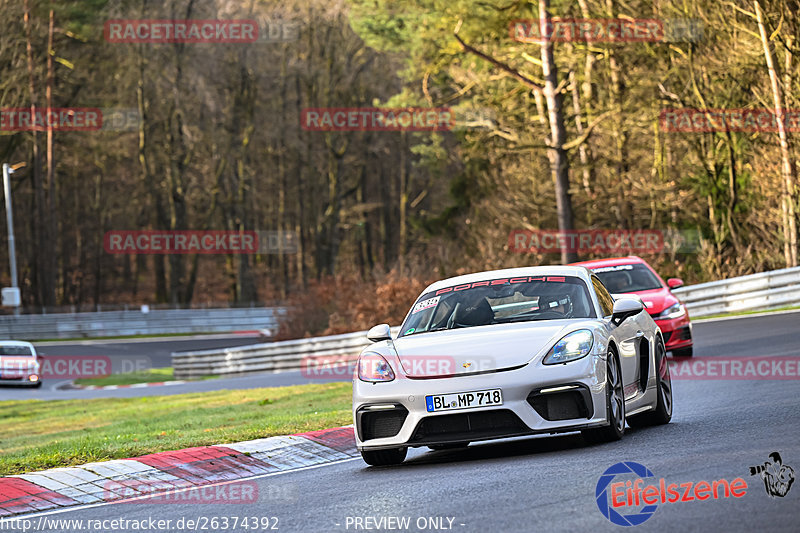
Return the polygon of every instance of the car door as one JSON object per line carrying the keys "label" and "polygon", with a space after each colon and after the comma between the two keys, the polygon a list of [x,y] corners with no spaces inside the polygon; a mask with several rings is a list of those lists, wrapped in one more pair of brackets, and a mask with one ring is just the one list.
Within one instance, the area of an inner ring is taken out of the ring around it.
{"label": "car door", "polygon": [[[623,384],[626,398],[635,394],[638,389],[638,382],[639,360],[638,356],[639,338],[644,334],[635,317],[629,317],[616,327],[612,325],[619,352],[620,366],[622,370]],[[605,318],[610,321],[613,310],[613,298],[599,279],[593,275],[592,282]]]}

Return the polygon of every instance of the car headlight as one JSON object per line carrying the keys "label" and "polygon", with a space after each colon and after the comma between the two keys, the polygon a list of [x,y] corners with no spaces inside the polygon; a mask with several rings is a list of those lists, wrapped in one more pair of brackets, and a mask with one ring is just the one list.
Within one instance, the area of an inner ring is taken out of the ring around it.
{"label": "car headlight", "polygon": [[375,353],[366,353],[359,358],[358,365],[358,376],[360,380],[367,382],[388,382],[394,380],[395,376],[391,367],[384,357]]}
{"label": "car headlight", "polygon": [[554,364],[563,363],[579,359],[589,354],[593,345],[593,335],[591,331],[587,329],[581,329],[568,334],[558,341],[550,351],[543,361],[543,364]]}
{"label": "car headlight", "polygon": [[684,306],[678,302],[674,304],[657,315],[655,318],[660,319],[673,319],[681,317],[685,315],[686,311]]}

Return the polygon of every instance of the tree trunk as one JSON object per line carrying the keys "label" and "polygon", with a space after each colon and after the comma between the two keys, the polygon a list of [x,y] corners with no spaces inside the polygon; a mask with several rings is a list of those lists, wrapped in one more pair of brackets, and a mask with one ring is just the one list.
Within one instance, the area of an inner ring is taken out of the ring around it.
{"label": "tree trunk", "polygon": [[769,75],[778,128],[782,166],[783,189],[784,207],[788,221],[788,235],[785,235],[784,251],[786,267],[797,267],[797,232],[795,214],[794,196],[795,170],[794,163],[790,149],[784,119],[786,111],[783,102],[783,96],[780,88],[777,74],[759,0],[754,0],[754,5],[756,17]]}
{"label": "tree trunk", "polygon": [[[591,197],[591,185],[592,179],[590,167],[590,163],[589,150],[585,142],[579,146],[579,155],[581,164],[582,178],[582,184],[587,197]],[[582,112],[576,80],[573,72],[570,72],[570,80],[573,109],[575,116],[575,122],[576,130],[579,135],[583,134],[584,130],[582,119]],[[591,211],[589,211],[589,217],[591,217]],[[589,222],[591,225],[591,218]]]}
{"label": "tree trunk", "polygon": [[[138,53],[137,105],[139,117],[137,154],[143,185],[149,196],[155,212],[154,223],[156,229],[162,229],[166,227],[166,217],[161,200],[154,182],[148,159],[148,145],[147,126],[149,113],[146,100],[144,83],[145,75],[145,62],[141,44]],[[164,303],[168,300],[166,279],[165,258],[162,254],[152,255],[154,265],[155,283],[155,303]]]}
{"label": "tree trunk", "polygon": [[[612,133],[615,143],[615,162],[617,177],[616,187],[617,191],[617,197],[615,207],[619,224],[625,228],[629,228],[632,216],[627,194],[630,188],[628,153],[628,133],[624,122],[626,117],[623,103],[625,88],[625,83],[623,79],[623,70],[611,45],[605,48],[608,56],[611,85],[609,93],[611,100],[610,104],[616,116],[616,120],[612,121]],[[615,0],[606,0],[607,13],[610,18],[616,18]]]}
{"label": "tree trunk", "polygon": [[[175,57],[176,67],[174,84],[172,89],[173,97],[166,126],[167,130],[168,162],[165,168],[167,187],[167,203],[169,210],[169,227],[171,231],[187,229],[184,176],[187,152],[184,137],[183,114],[180,101],[183,97],[181,88],[182,84],[182,55],[178,52]],[[185,269],[184,256],[180,254],[170,254],[168,258],[169,270],[169,300],[173,305],[186,304],[183,288]]]}
{"label": "tree trunk", "polygon": [[402,131],[399,155],[399,163],[398,167],[399,177],[399,225],[398,246],[399,272],[402,277],[404,271],[405,257],[407,250],[407,218],[409,177],[406,153],[407,145],[406,133]]}
{"label": "tree trunk", "polygon": [[[583,106],[581,106],[577,84],[574,74],[570,72],[571,81],[573,86],[572,93],[577,131],[580,136],[584,132],[583,120],[590,122],[592,115],[592,108],[593,88],[592,83],[595,58],[591,51],[587,49],[584,68],[584,79],[581,92],[583,96]],[[592,185],[595,180],[592,151],[587,142],[580,145],[579,150],[579,156],[581,161],[584,190],[589,198],[593,200],[592,191]],[[590,19],[590,14],[586,0],[578,0],[583,19]],[[594,202],[592,201],[592,208],[588,212],[588,224],[592,223],[592,212],[594,208]]]}
{"label": "tree trunk", "polygon": [[[52,126],[48,120],[46,143],[47,175],[46,179],[48,192],[47,219],[48,226],[47,228],[49,248],[53,253],[46,254],[47,269],[52,285],[54,303],[55,302],[57,262],[57,258],[61,257],[58,235],[58,198],[55,177],[54,139]],[[50,9],[49,16],[47,70],[46,99],[47,112],[49,116],[52,105],[54,78],[54,66],[53,62],[54,50],[54,11]]]}
{"label": "tree trunk", "polygon": [[[573,212],[569,187],[569,165],[567,153],[563,146],[566,141],[566,133],[564,121],[561,95],[558,91],[558,73],[554,58],[552,41],[546,39],[541,46],[541,54],[543,75],[545,83],[543,90],[548,109],[548,114],[551,131],[549,143],[548,156],[555,187],[559,232],[567,232],[573,230],[574,226]],[[549,0],[539,0],[539,20],[549,28],[551,23],[551,17],[549,13]],[[561,254],[561,263],[577,262],[578,256],[575,250],[567,247],[568,239],[564,239]]]}
{"label": "tree trunk", "polygon": [[[311,152],[310,143],[310,135],[306,132],[301,130],[300,134],[301,146],[305,146],[305,159],[301,150],[297,149],[297,183],[295,199],[296,199],[296,211],[295,237],[297,240],[297,250],[295,255],[296,263],[296,285],[302,289],[306,287],[307,282],[305,264],[305,236],[306,232],[305,221],[304,196],[305,192],[304,181],[305,170]],[[302,96],[300,79],[299,75],[295,75],[295,84],[296,98],[295,105],[297,112],[297,116],[300,116],[302,111]],[[302,141],[305,136],[305,142]]]}
{"label": "tree trunk", "polygon": [[31,14],[29,0],[24,0],[24,22],[26,38],[27,62],[29,82],[29,91],[31,115],[31,119],[34,124],[32,131],[33,142],[32,147],[33,167],[31,175],[34,193],[33,200],[32,226],[35,244],[33,254],[33,280],[38,289],[38,293],[34,296],[40,306],[45,307],[54,305],[54,294],[51,282],[52,273],[49,269],[50,260],[46,257],[53,252],[48,251],[51,245],[48,241],[49,213],[47,209],[42,176],[42,165],[39,144],[38,126],[34,125],[38,102],[35,79],[35,66],[33,52],[31,20]]}

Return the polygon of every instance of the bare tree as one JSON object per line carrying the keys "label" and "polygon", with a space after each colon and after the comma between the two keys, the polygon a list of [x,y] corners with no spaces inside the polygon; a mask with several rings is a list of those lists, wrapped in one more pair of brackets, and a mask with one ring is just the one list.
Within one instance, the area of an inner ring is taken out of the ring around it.
{"label": "bare tree", "polygon": [[788,223],[788,227],[784,227],[784,251],[786,267],[794,267],[798,265],[797,252],[797,234],[795,210],[795,174],[796,170],[790,149],[785,124],[786,110],[784,106],[784,98],[781,90],[765,25],[762,9],[759,0],[754,0],[754,9],[769,76],[776,117],[777,126],[780,142],[780,147],[782,166],[783,190],[782,209],[784,213],[784,220]]}

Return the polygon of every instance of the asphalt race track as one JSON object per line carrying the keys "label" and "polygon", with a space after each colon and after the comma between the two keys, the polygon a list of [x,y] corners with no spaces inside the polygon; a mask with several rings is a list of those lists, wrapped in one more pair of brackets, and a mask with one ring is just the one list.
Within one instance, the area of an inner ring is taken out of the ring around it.
{"label": "asphalt race track", "polygon": [[34,343],[39,351],[46,355],[59,356],[107,356],[113,359],[147,356],[151,367],[156,368],[171,366],[171,353],[177,351],[202,350],[246,345],[261,342],[257,336],[249,335],[220,335],[187,336],[126,339],[104,341],[100,340],[62,341],[55,341],[40,343]]}
{"label": "asphalt race track", "polygon": [[[220,517],[277,517],[277,531],[379,531],[375,521],[392,517],[409,518],[409,528],[384,527],[379,530],[492,532],[583,531],[622,531],[602,514],[595,500],[597,482],[606,469],[621,461],[633,461],[648,467],[656,478],[680,485],[743,478],[748,485],[744,496],[659,504],[653,515],[630,531],[800,531],[800,482],[795,482],[785,497],[770,497],[760,476],[750,476],[749,467],[764,464],[771,452],[780,452],[784,462],[800,477],[800,380],[674,380],[675,409],[672,422],[666,426],[628,431],[621,442],[587,447],[578,434],[525,438],[473,445],[462,450],[432,452],[426,448],[412,450],[403,466],[370,469],[359,459],[257,479],[259,502],[250,505],[121,503],[71,509],[45,516],[49,519],[170,519],[172,526],[162,531],[186,531],[175,525],[179,520]],[[745,318],[696,324],[696,357],[703,358],[767,355],[797,355],[797,334],[800,329],[800,313],[787,313],[764,317]],[[75,526],[59,529],[50,521],[52,531],[80,531]]]}
{"label": "asphalt race track", "polygon": [[[97,340],[35,343],[38,351],[50,357],[66,356],[75,357],[108,357],[115,373],[138,363],[145,368],[158,368],[171,366],[171,352],[178,351],[198,350],[247,345],[262,342],[258,337],[239,335],[213,335],[209,336],[101,341]],[[0,400],[37,399],[45,400],[66,399],[81,399],[111,397],[128,397],[197,392],[226,389],[252,388],[307,383],[298,372],[290,374],[277,374],[192,382],[174,386],[111,390],[62,390],[72,379],[45,379],[40,390],[0,383]]]}

